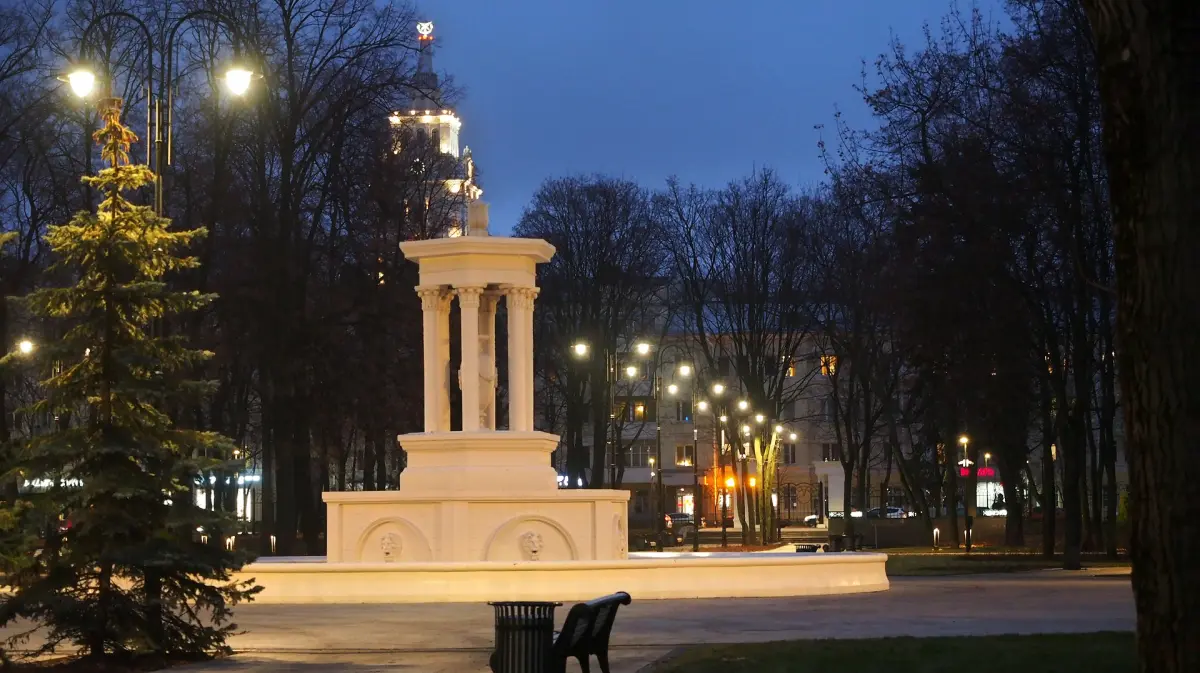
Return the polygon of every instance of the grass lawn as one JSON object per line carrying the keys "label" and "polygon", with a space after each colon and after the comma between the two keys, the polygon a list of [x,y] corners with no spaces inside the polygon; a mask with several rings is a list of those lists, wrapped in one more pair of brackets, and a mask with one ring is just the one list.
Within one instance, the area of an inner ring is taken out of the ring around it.
{"label": "grass lawn", "polygon": [[1052,635],[790,641],[767,643],[697,647],[653,669],[655,673],[1061,673],[1132,673],[1136,670],[1134,637],[1132,632]]}
{"label": "grass lawn", "polygon": [[[989,573],[1005,573],[1062,567],[1061,557],[1047,559],[1038,554],[1017,554],[973,553],[968,555],[959,551],[952,553],[943,552],[923,554],[890,552],[886,567],[888,576],[929,576]],[[1100,555],[1082,559],[1084,568],[1129,567],[1129,561],[1125,559],[1112,560]]]}

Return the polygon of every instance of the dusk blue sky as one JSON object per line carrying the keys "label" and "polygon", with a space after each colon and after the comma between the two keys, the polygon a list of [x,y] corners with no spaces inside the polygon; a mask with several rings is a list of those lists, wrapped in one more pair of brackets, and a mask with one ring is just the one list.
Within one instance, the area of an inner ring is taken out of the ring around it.
{"label": "dusk blue sky", "polygon": [[[910,47],[923,43],[922,24],[935,24],[950,10],[952,0],[584,0],[422,0],[418,6],[422,15],[436,23],[435,70],[451,74],[466,96],[458,107],[464,122],[462,141],[473,149],[495,232],[509,233],[540,183],[549,177],[598,172],[632,179],[656,189],[673,173],[686,181],[717,188],[759,167],[772,167],[787,181],[800,187],[822,181],[815,125],[831,123],[836,108],[857,128],[872,123],[856,89],[864,58],[870,74],[873,61],[894,35]],[[1003,14],[1002,0],[979,0],[978,5],[995,20]]]}

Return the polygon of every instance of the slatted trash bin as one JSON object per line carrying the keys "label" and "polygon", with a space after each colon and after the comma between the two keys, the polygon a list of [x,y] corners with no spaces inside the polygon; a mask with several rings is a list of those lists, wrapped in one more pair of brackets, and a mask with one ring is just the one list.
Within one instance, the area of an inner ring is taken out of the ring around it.
{"label": "slatted trash bin", "polygon": [[562,603],[550,602],[489,602],[495,612],[495,635],[496,649],[489,662],[493,673],[547,673],[554,668],[549,659],[554,639],[554,610]]}

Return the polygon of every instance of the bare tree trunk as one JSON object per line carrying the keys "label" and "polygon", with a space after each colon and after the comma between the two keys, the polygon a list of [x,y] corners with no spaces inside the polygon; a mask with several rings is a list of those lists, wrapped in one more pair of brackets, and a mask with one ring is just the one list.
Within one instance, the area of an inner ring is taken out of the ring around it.
{"label": "bare tree trunk", "polygon": [[590,488],[604,488],[607,481],[606,469],[609,458],[608,439],[610,417],[613,412],[610,406],[610,399],[604,370],[596,367],[591,371],[592,411],[592,426],[593,442],[591,477],[588,484]]}
{"label": "bare tree trunk", "polygon": [[1119,353],[1130,478],[1130,510],[1133,523],[1133,584],[1138,618],[1137,641],[1142,672],[1185,673],[1200,670],[1200,533],[1200,502],[1193,493],[1200,472],[1200,329],[1200,201],[1194,192],[1200,181],[1200,99],[1196,75],[1200,65],[1195,36],[1200,28],[1200,4],[1192,0],[1084,0],[1097,42],[1100,88],[1105,111],[1105,137],[1116,238]]}
{"label": "bare tree trunk", "polygon": [[1042,499],[1043,557],[1050,558],[1054,556],[1056,544],[1057,503],[1055,464],[1056,459],[1054,423],[1051,413],[1051,405],[1052,395],[1047,382],[1043,381],[1042,388]]}

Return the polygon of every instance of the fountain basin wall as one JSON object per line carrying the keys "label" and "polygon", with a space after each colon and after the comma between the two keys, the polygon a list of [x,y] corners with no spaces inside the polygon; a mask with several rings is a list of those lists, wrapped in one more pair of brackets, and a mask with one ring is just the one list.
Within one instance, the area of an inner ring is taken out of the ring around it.
{"label": "fountain basin wall", "polygon": [[627,545],[626,518],[628,491],[564,490],[545,493],[493,493],[483,492],[442,494],[396,491],[325,493],[329,558],[330,563],[399,563],[618,560],[625,558]]}
{"label": "fountain basin wall", "polygon": [[510,600],[580,601],[623,590],[640,599],[667,599],[806,596],[884,591],[890,587],[885,570],[886,554],[864,553],[795,554],[747,553],[677,554],[665,553],[633,554],[627,560],[577,561],[422,563],[335,563],[309,559],[267,559],[249,566],[236,576],[237,580],[253,578],[265,589],[255,597],[255,602],[277,604],[316,603],[389,603],[476,602]]}

